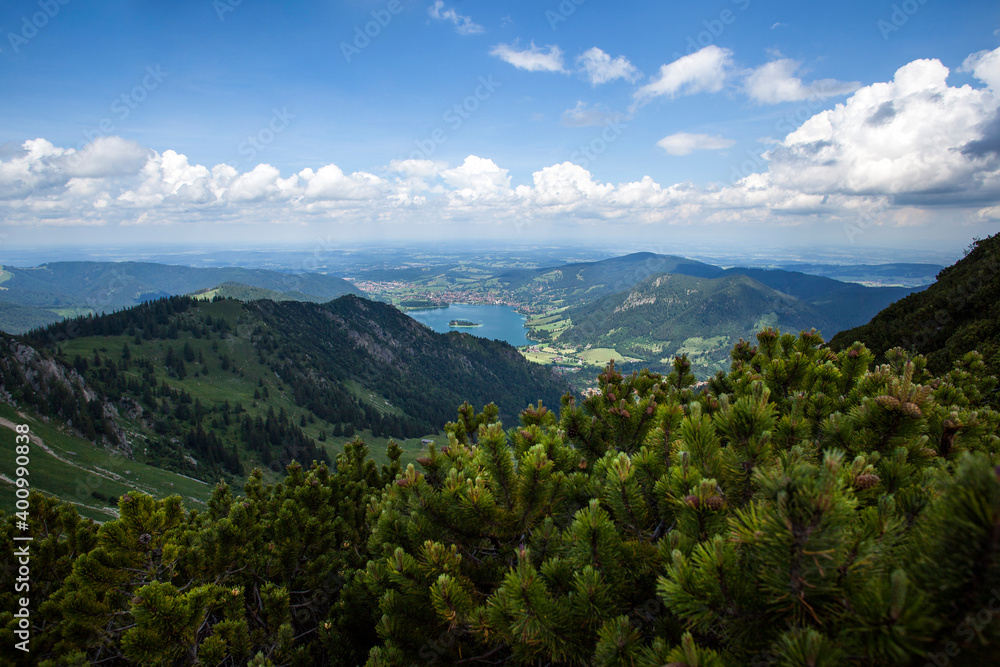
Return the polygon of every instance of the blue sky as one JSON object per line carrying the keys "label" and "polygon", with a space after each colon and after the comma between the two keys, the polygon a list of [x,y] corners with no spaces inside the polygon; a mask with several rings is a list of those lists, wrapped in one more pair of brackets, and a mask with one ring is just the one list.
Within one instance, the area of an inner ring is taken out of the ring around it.
{"label": "blue sky", "polygon": [[462,237],[490,239],[568,238],[597,242],[611,237],[749,244],[766,237],[795,245],[957,247],[1000,228],[1000,49],[1000,5],[994,2],[764,2],[760,0],[617,3],[586,0],[503,2],[393,0],[283,3],[243,0],[85,3],[80,0],[6,1],[0,13],[0,240],[8,251],[20,245],[178,243],[306,244],[331,236],[349,241]]}

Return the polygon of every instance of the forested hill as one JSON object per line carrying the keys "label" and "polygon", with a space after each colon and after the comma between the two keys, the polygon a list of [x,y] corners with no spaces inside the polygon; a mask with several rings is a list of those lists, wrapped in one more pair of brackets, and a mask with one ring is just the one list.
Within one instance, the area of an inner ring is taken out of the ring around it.
{"label": "forested hill", "polygon": [[[207,301],[186,297],[167,297],[111,314],[78,318],[31,333],[22,341],[82,378],[93,393],[117,408],[126,431],[144,443],[152,464],[204,478],[226,473],[241,475],[254,465],[283,465],[294,459],[307,462],[334,451],[357,433],[379,438],[416,439],[436,435],[465,400],[480,406],[495,401],[502,418],[512,423],[521,409],[538,400],[556,406],[567,387],[547,369],[529,363],[510,345],[459,333],[437,334],[387,304],[349,295],[325,304],[263,301],[243,303],[230,299]],[[56,411],[45,397],[53,393],[43,387],[27,392],[10,382],[11,400],[44,414],[69,419],[75,414],[89,414],[79,400]],[[11,358],[9,376],[16,379],[18,360]],[[94,420],[104,414],[95,404]]]}
{"label": "forested hill", "polygon": [[584,300],[590,300],[627,289],[652,275],[670,273],[701,277],[715,277],[723,272],[721,268],[683,257],[641,252],[592,262],[583,262],[568,264],[554,268],[518,269],[505,272],[487,282],[514,292],[552,301],[564,301],[567,305]]}
{"label": "forested hill", "polygon": [[236,267],[202,268],[142,262],[95,262],[76,261],[47,263],[37,267],[25,268],[6,266],[0,270],[0,300],[31,310],[10,311],[11,320],[4,319],[4,310],[0,310],[0,329],[13,333],[21,333],[38,324],[40,319],[45,323],[57,321],[64,315],[85,312],[106,312],[136,305],[145,301],[167,296],[186,294],[231,282],[278,292],[296,292],[315,300],[327,301],[344,294],[361,294],[352,284],[340,278],[314,273],[288,274],[267,270]]}
{"label": "forested hill", "polygon": [[[549,405],[557,405],[567,386],[548,370],[528,362],[510,344],[456,332],[438,334],[389,305],[347,295],[327,304],[257,301],[243,307],[257,327],[254,333],[254,346],[274,359],[275,369],[294,388],[318,376],[330,380],[353,380],[386,397],[430,433],[452,417],[456,406],[467,400],[475,405],[496,402],[503,420],[512,424],[523,407],[540,399]],[[310,401],[304,394],[301,401]]]}
{"label": "forested hill", "polygon": [[829,342],[834,350],[846,349],[855,341],[861,341],[882,359],[888,349],[898,346],[914,350],[927,356],[929,368],[940,373],[971,351],[976,350],[982,354],[990,373],[1000,376],[1000,318],[996,312],[1000,301],[1000,234],[974,242],[965,258],[938,273],[937,281],[924,291],[913,294],[885,308],[868,323],[840,333]]}
{"label": "forested hill", "polygon": [[642,365],[662,370],[676,354],[688,354],[697,372],[706,375],[728,368],[729,351],[740,338],[751,339],[762,327],[771,326],[792,331],[816,329],[828,337],[841,330],[866,321],[891,302],[915,291],[910,288],[876,288],[783,270],[734,268],[719,272],[715,277],[699,277],[670,273],[649,277],[629,289],[571,306],[559,315],[570,323],[559,335],[559,342],[611,348]]}
{"label": "forested hill", "polygon": [[654,346],[656,355],[664,356],[691,337],[722,338],[718,346],[726,357],[732,343],[739,339],[752,337],[762,326],[778,326],[789,331],[822,327],[829,321],[804,302],[742,275],[732,275],[713,279],[671,274],[665,274],[646,279],[627,291],[607,296],[565,311],[574,324],[563,333],[560,339],[571,342],[595,340],[601,345],[629,350],[629,355],[642,355],[642,345]]}

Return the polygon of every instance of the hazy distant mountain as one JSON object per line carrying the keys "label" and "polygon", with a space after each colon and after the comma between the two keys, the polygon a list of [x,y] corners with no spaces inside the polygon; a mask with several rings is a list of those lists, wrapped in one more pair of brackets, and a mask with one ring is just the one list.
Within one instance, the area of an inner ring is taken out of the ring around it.
{"label": "hazy distant mountain", "polygon": [[141,262],[54,262],[31,268],[4,267],[5,280],[0,285],[2,300],[35,310],[17,313],[17,319],[7,319],[0,310],[0,329],[13,333],[23,332],[28,328],[17,323],[48,318],[48,322],[57,321],[73,311],[107,312],[165,296],[185,294],[231,282],[285,293],[298,292],[323,301],[333,299],[344,294],[361,294],[352,284],[338,277],[312,273],[288,274],[268,270],[233,267],[223,268],[200,268]]}
{"label": "hazy distant mountain", "polygon": [[857,264],[853,265],[820,264],[816,263],[797,263],[784,264],[784,269],[851,282],[874,282],[907,286],[927,285],[933,282],[937,274],[945,267],[937,264],[917,263],[892,263],[872,265]]}

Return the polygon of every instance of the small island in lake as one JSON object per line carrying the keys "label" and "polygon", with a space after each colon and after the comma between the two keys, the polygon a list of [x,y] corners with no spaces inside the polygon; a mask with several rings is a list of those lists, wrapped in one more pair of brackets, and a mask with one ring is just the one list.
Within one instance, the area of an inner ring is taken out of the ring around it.
{"label": "small island in lake", "polygon": [[467,320],[452,320],[448,323],[450,327],[477,327],[484,326],[480,323],[478,323]]}

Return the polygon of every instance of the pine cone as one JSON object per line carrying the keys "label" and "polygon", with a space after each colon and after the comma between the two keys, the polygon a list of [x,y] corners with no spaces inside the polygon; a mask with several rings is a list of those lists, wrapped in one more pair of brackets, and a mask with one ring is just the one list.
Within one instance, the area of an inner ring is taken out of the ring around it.
{"label": "pine cone", "polygon": [[409,479],[405,478],[402,478],[395,481],[395,484],[400,487],[404,488],[408,487],[411,483]]}
{"label": "pine cone", "polygon": [[904,402],[901,406],[901,410],[905,415],[914,419],[919,419],[923,416],[919,406],[911,402]]}
{"label": "pine cone", "polygon": [[715,495],[706,499],[705,503],[710,510],[717,511],[723,509],[725,505],[725,499],[721,496]]}
{"label": "pine cone", "polygon": [[139,536],[138,541],[140,544],[145,545],[149,543],[152,539],[152,536],[148,533],[144,533]]}
{"label": "pine cone", "polygon": [[937,456],[937,452],[931,448],[925,447],[920,450],[921,454],[926,457],[931,458]]}
{"label": "pine cone", "polygon": [[891,409],[895,409],[900,407],[900,402],[898,398],[890,395],[883,395],[875,398],[875,402],[881,407]]}
{"label": "pine cone", "polygon": [[700,507],[700,500],[698,496],[692,494],[685,496],[684,501],[685,504],[692,508],[697,509]]}
{"label": "pine cone", "polygon": [[880,483],[880,478],[874,474],[865,474],[857,476],[854,483],[855,488],[862,490],[866,490],[874,487]]}
{"label": "pine cone", "polygon": [[431,464],[431,459],[428,457],[420,457],[416,459],[417,463],[426,468]]}

